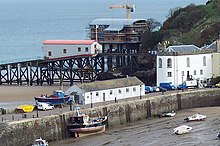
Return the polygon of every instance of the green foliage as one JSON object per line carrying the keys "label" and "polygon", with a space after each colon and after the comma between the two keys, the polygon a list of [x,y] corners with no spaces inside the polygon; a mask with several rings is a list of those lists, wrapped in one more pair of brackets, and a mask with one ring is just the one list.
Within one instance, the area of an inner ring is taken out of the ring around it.
{"label": "green foliage", "polygon": [[160,39],[162,41],[169,40],[173,45],[180,44],[194,44],[198,46],[202,46],[205,44],[209,44],[218,38],[220,33],[220,21],[220,1],[216,0],[210,0],[212,1],[208,1],[206,5],[194,6],[196,5],[192,4],[184,8],[181,8],[175,9],[174,13],[172,10],[172,14],[163,24],[163,25],[159,31],[161,36]]}

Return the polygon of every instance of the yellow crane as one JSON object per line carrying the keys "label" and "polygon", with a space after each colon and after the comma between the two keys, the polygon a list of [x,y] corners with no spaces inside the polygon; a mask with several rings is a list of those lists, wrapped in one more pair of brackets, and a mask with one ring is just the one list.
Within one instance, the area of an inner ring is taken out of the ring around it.
{"label": "yellow crane", "polygon": [[122,5],[120,4],[116,5],[112,5],[111,4],[110,9],[117,8],[125,8],[127,12],[127,13],[126,16],[127,14],[127,19],[130,19],[131,17],[131,12],[134,12],[135,10],[135,5],[130,4],[129,0],[127,0],[127,1],[126,5]]}

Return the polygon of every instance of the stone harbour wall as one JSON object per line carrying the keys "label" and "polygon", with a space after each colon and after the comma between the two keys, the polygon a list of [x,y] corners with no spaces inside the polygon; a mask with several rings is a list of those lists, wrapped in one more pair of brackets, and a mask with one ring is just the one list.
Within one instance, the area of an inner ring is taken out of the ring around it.
{"label": "stone harbour wall", "polygon": [[[164,95],[160,95],[152,97],[140,99],[108,105],[96,107],[92,109],[83,109],[82,112],[88,114],[92,117],[108,115],[108,126],[109,128],[123,124],[127,124],[151,117],[157,116],[164,112],[177,111],[183,109],[202,107],[215,106],[220,106],[220,89],[216,89],[212,88],[214,89],[204,90],[188,91],[173,93],[165,93]],[[75,114],[74,111],[72,111],[58,115],[53,115],[41,118],[27,119],[20,121],[15,121],[7,123],[0,123],[0,145],[9,146],[23,146],[32,144],[35,139],[41,137],[49,142],[59,140],[65,139],[72,136],[71,135],[68,130],[68,121],[69,117]]]}

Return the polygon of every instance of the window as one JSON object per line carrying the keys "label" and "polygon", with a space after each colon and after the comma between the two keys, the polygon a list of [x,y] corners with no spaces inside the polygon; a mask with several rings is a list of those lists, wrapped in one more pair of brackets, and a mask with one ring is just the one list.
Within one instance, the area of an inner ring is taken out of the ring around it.
{"label": "window", "polygon": [[194,70],[194,75],[196,75],[196,70]]}
{"label": "window", "polygon": [[169,57],[167,60],[167,68],[172,68],[172,61]]}
{"label": "window", "polygon": [[89,98],[89,96],[86,97]]}
{"label": "window", "polygon": [[181,74],[181,76],[184,76],[184,71],[182,71]]}
{"label": "window", "polygon": [[190,67],[190,58],[187,58],[187,67]]}
{"label": "window", "polygon": [[162,60],[163,59],[159,58],[159,68],[162,68]]}
{"label": "window", "polygon": [[99,92],[96,92],[96,96],[99,96]]}
{"label": "window", "polygon": [[203,70],[200,70],[200,75],[203,75]]}
{"label": "window", "polygon": [[203,66],[206,66],[206,57],[204,55],[203,60]]}
{"label": "window", "polygon": [[85,49],[85,52],[89,52],[87,51],[89,50],[87,46]]}
{"label": "window", "polygon": [[94,48],[97,48],[97,45],[94,45]]}
{"label": "window", "polygon": [[114,94],[113,93],[112,89],[111,91],[110,89],[110,95]]}
{"label": "window", "polygon": [[52,54],[50,50],[48,53],[48,56],[52,56]]}
{"label": "window", "polygon": [[133,92],[136,92],[136,87],[133,87]]}
{"label": "window", "polygon": [[81,47],[78,47],[78,52],[81,52]]}
{"label": "window", "polygon": [[129,88],[126,88],[126,92],[129,92]]}
{"label": "window", "polygon": [[121,94],[122,92],[122,90],[120,89],[118,89],[118,93]]}
{"label": "window", "polygon": [[172,72],[168,72],[168,77],[172,77]]}
{"label": "window", "polygon": [[63,49],[63,52],[64,54],[68,52],[67,51],[66,49]]}

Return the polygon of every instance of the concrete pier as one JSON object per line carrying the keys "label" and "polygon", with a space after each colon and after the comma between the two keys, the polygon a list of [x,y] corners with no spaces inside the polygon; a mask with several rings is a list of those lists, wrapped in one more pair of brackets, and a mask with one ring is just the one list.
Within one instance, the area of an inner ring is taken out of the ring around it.
{"label": "concrete pier", "polygon": [[[81,111],[88,114],[92,117],[99,116],[103,116],[109,113],[108,124],[109,128],[122,124],[127,124],[151,117],[157,116],[163,112],[173,111],[177,111],[183,109],[202,107],[216,106],[220,106],[220,89],[215,88],[211,89],[201,90],[181,92],[168,94],[168,93],[162,95],[134,100],[121,103],[116,103],[114,104],[96,107],[92,109],[85,109]],[[31,144],[37,138],[41,137],[49,141],[54,141],[64,139],[71,137],[71,135],[68,130],[68,118],[75,113],[71,111],[58,115],[53,115],[41,118],[27,119],[20,121],[16,121],[5,123],[0,123],[0,145],[9,146],[22,146]]]}

